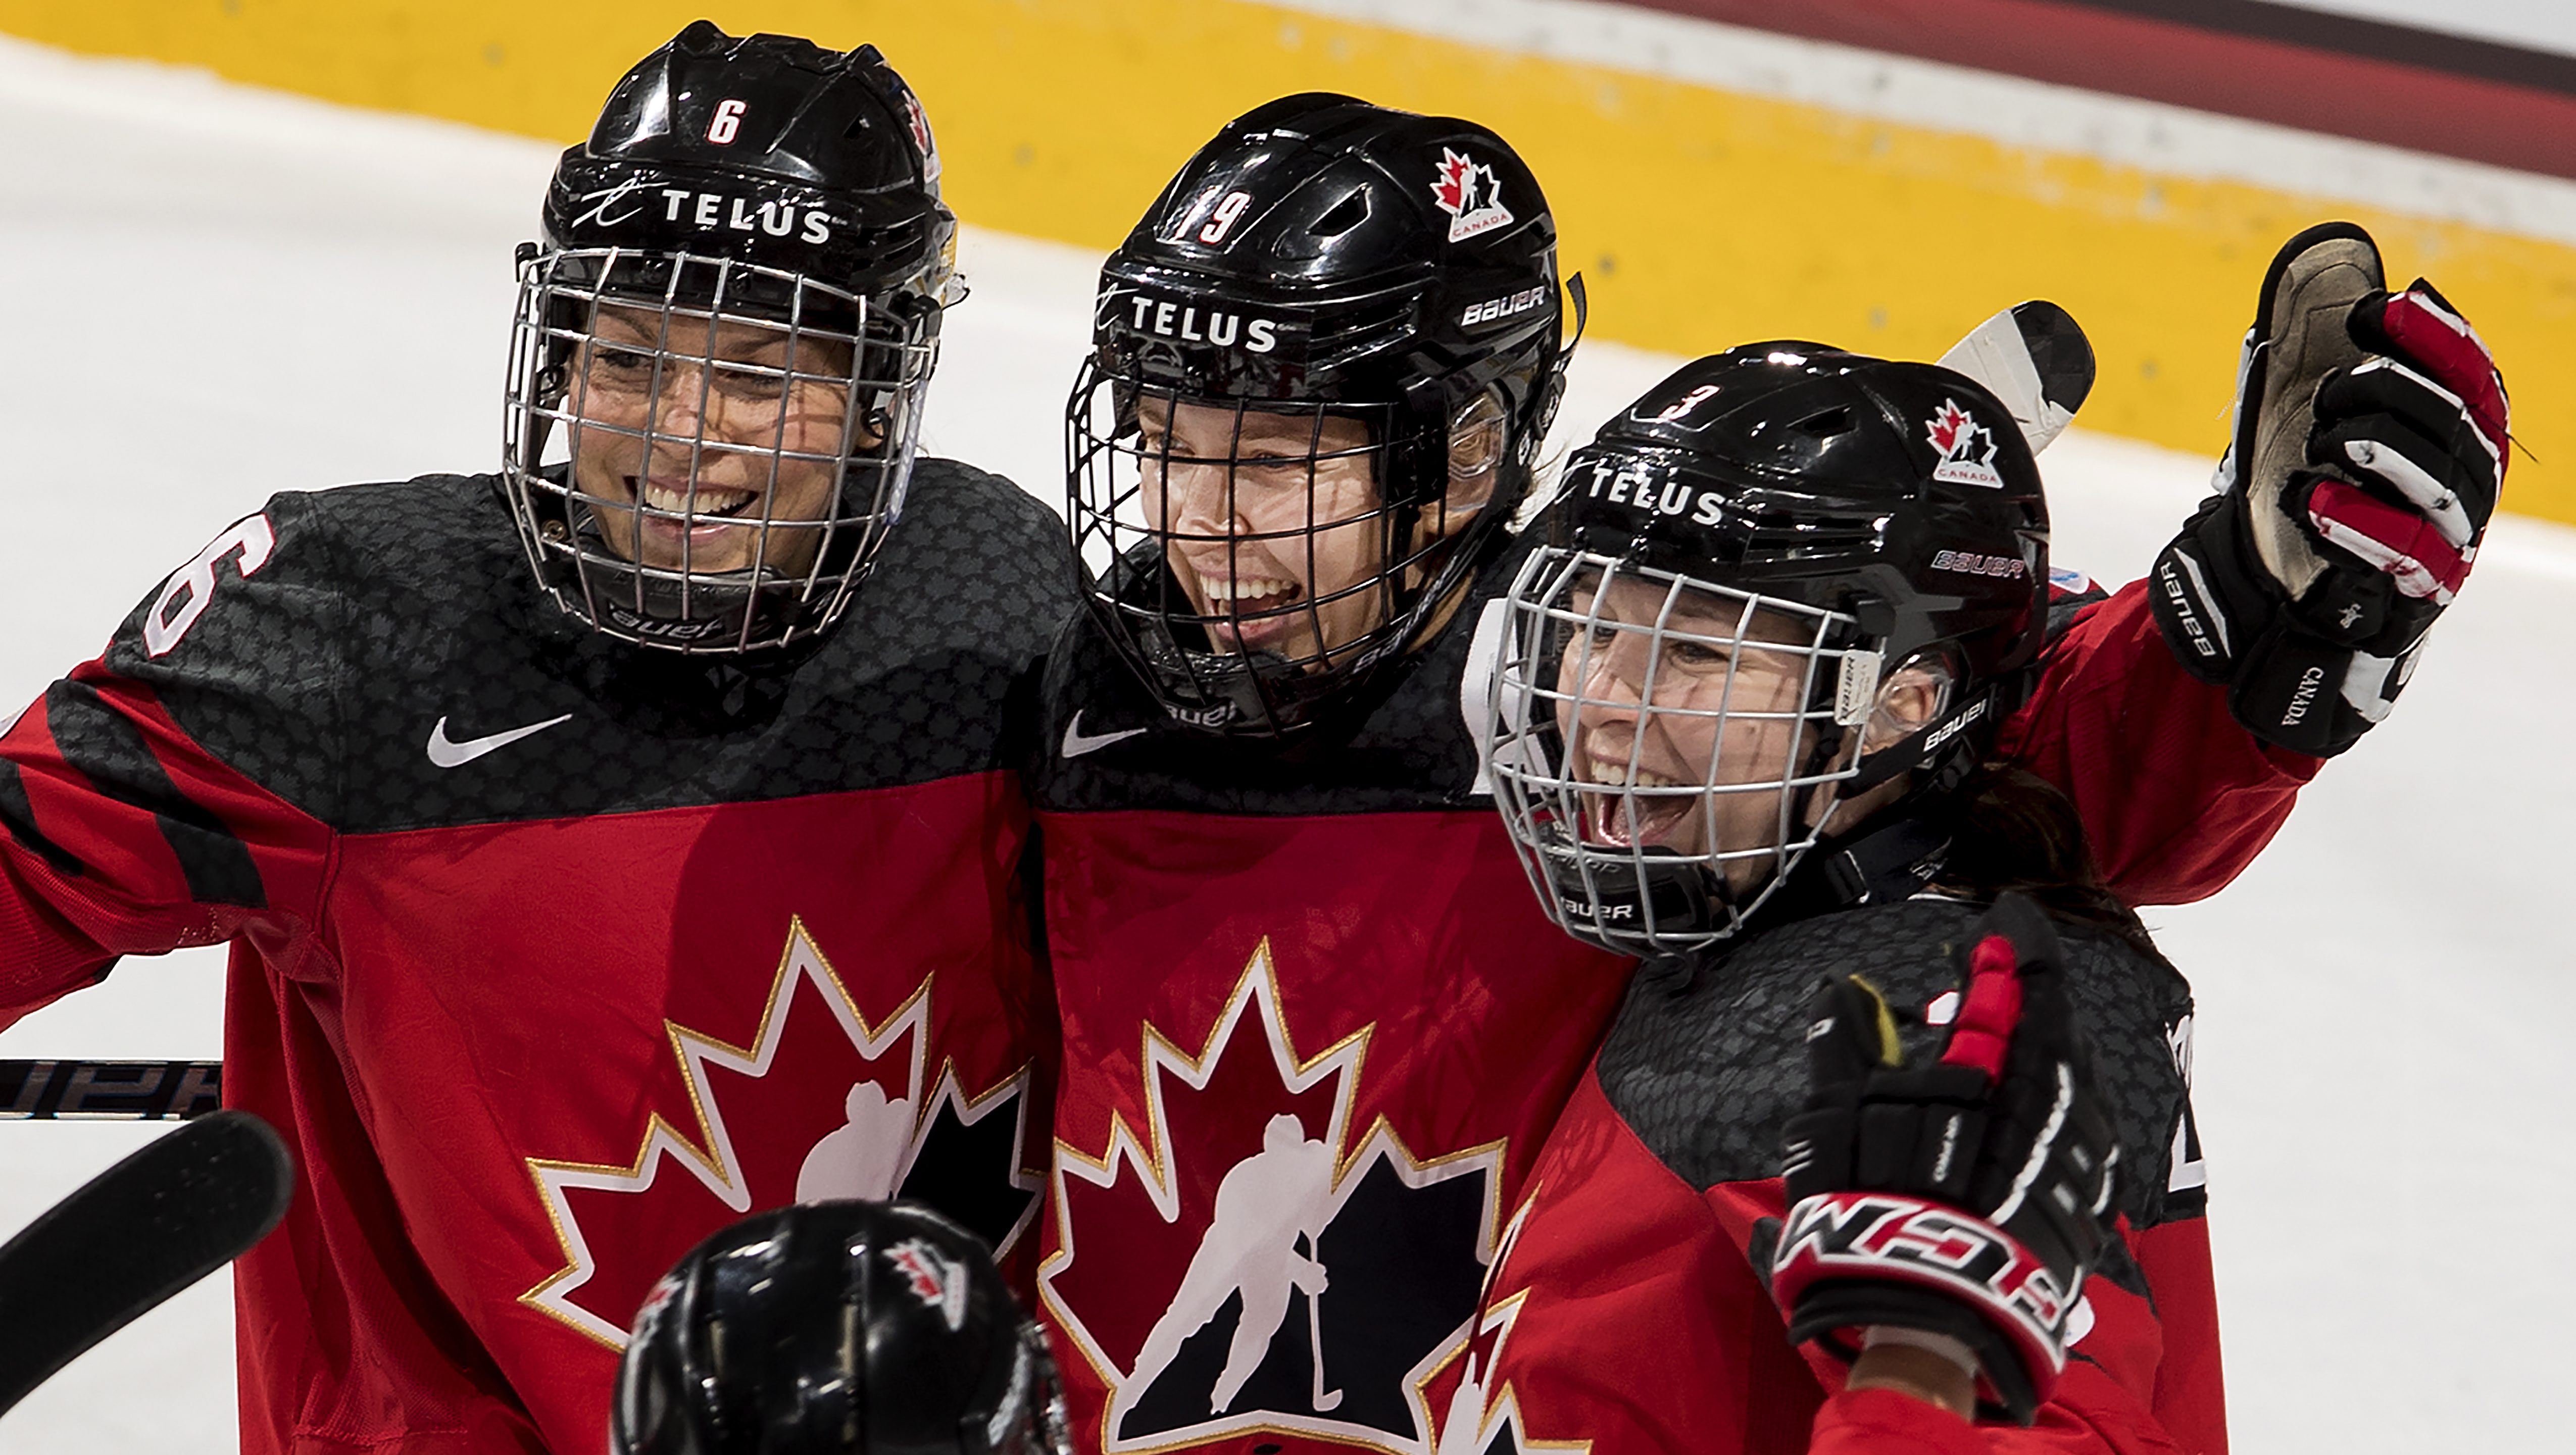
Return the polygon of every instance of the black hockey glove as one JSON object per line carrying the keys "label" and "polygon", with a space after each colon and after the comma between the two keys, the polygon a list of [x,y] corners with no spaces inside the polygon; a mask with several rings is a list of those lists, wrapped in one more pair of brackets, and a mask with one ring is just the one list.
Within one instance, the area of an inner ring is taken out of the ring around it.
{"label": "black hockey glove", "polygon": [[2482,341],[2427,281],[2389,294],[2376,246],[2359,226],[2328,222],[2295,236],[2273,260],[2241,362],[2234,438],[2213,482],[2217,491],[2156,561],[2151,598],[2164,637],[2193,676],[2228,686],[2231,714],[2261,741],[2319,757],[2340,753],[2383,717],[2410,674],[2428,629],[2464,582],[2501,492],[2510,417],[2501,378]]}
{"label": "black hockey glove", "polygon": [[2048,918],[2025,896],[2007,895],[1977,924],[1965,953],[1959,1006],[1939,1058],[1927,1066],[1907,1067],[1888,1006],[1859,976],[1834,977],[1820,990],[1807,1036],[1812,1074],[1808,1103],[1783,1129],[1788,1215],[1772,1259],[1771,1286],[1796,1343],[1814,1340],[1849,1361],[1869,1327],[1912,1329],[1957,1339],[1977,1357],[1980,1407],[2027,1425],[2062,1371],[2068,1320],[2113,1231],[2117,1140],[2095,1091],[2066,997],[2058,941]]}

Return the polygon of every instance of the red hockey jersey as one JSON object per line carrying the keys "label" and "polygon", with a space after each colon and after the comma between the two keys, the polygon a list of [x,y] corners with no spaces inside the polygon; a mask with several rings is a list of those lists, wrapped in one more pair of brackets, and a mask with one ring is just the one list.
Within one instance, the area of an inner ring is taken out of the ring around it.
{"label": "red hockey jersey", "polygon": [[618,1347],[643,1293],[697,1239],[746,1212],[810,1196],[904,1194],[928,1199],[1008,1248],[1032,1219],[1041,1157],[1020,1143],[1050,1034],[1021,885],[1028,817],[1004,723],[1069,595],[1056,522],[1011,484],[945,461],[922,461],[902,518],[849,615],[812,650],[772,660],[704,661],[633,650],[575,624],[538,596],[494,481],[453,476],[279,498],[217,539],[128,620],[103,657],[53,685],[0,744],[0,1020],[93,981],[119,956],[230,939],[225,1096],[284,1132],[299,1162],[292,1212],[236,1272],[245,1452],[315,1455],[601,1450]]}
{"label": "red hockey jersey", "polygon": [[2225,1438],[2200,1167],[2187,1104],[2190,991],[2173,969],[2106,934],[2063,925],[2068,993],[2092,1051],[2094,1077],[2121,1142],[2119,1201],[2124,1236],[2085,1287],[2072,1321],[2068,1368],[2034,1427],[1969,1426],[1927,1403],[1827,1399],[1845,1372],[1828,1354],[1793,1351],[1766,1286],[1783,1211],[1779,1130],[1808,1094],[1805,1032],[1817,983],[1829,973],[1865,975],[1898,1011],[1910,1054],[1924,1055],[1956,1001],[1955,947],[1967,940],[1980,907],[1930,896],[1800,920],[1690,960],[1656,962],[1642,970],[1596,1061],[1542,1151],[1467,1348],[1427,1386],[1441,1420],[1437,1449],[1495,1455],[1580,1445],[1599,1455],[1797,1455],[1957,1448],[2017,1454],[2224,1452]]}
{"label": "red hockey jersey", "polygon": [[[1619,1002],[1629,963],[1575,943],[1544,919],[1481,783],[1476,742],[1485,663],[1500,622],[1488,609],[1517,560],[1510,552],[1481,578],[1478,597],[1354,728],[1282,749],[1219,741],[1168,722],[1089,622],[1076,621],[1049,666],[1034,787],[1046,863],[1046,920],[1064,1043],[1039,1297],[1058,1338],[1080,1450],[1121,1453],[1250,1442],[1254,1451],[1346,1445],[1429,1455],[1435,1423],[1427,1382],[1465,1346],[1480,1283],[1538,1155]],[[2115,887],[2139,899],[2192,899],[2218,889],[2269,839],[2315,764],[2261,749],[2228,718],[2222,694],[2179,670],[2135,587],[2106,602],[2072,597],[2040,692],[2009,727],[2007,749],[2074,793]]]}

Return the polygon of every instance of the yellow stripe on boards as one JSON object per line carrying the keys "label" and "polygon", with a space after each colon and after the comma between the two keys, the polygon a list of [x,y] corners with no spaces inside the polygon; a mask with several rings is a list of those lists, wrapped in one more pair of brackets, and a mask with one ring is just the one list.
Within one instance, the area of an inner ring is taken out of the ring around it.
{"label": "yellow stripe on boards", "polygon": [[1226,118],[1276,94],[1319,88],[1481,120],[1512,140],[1547,184],[1564,229],[1567,266],[1587,274],[1599,336],[1687,354],[1766,336],[1804,337],[1888,354],[1932,358],[1993,309],[2032,295],[2056,299],[2086,326],[2103,362],[2085,425],[2215,456],[2254,290],[2276,244],[2307,222],[2343,215],[2374,230],[2398,280],[2429,272],[2476,323],[2506,366],[2530,460],[2517,460],[2508,503],[2519,511],[2576,522],[2576,247],[2229,182],[2195,180],[1796,104],[1229,0],[783,0],[760,4],[587,0],[501,4],[478,0],[0,0],[0,29],[52,45],[205,66],[239,81],[568,141],[581,135],[621,70],[691,19],[805,35],[838,47],[873,40],[921,91],[941,141],[951,202],[979,225],[1099,247],[1113,246],[1182,159]]}

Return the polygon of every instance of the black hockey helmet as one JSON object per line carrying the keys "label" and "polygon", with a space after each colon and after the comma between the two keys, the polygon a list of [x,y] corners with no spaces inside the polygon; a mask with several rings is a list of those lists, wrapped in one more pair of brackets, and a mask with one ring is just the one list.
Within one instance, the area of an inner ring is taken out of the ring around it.
{"label": "black hockey helmet", "polygon": [[1066,1455],[1065,1423],[1058,1381],[1042,1335],[1008,1290],[986,1250],[971,1234],[917,1204],[837,1201],[793,1205],[733,1223],[692,1249],[656,1286],[639,1312],[617,1378],[610,1421],[613,1455]]}
{"label": "black hockey helmet", "polygon": [[[1273,101],[1231,122],[1184,166],[1102,270],[1091,358],[1070,399],[1068,511],[1075,546],[1097,577],[1090,605],[1119,649],[1176,719],[1219,733],[1270,736],[1300,727],[1406,649],[1487,551],[1520,498],[1561,391],[1564,353],[1553,219],[1534,176],[1506,143],[1479,125],[1317,92]],[[1176,471],[1222,476],[1221,521],[1185,520],[1162,483]],[[1360,532],[1367,561],[1347,579],[1326,579],[1312,548],[1334,532]],[[1318,473],[1366,465],[1365,501],[1339,509],[1317,487]],[[1196,553],[1225,575],[1222,597],[1174,559]],[[1357,422],[1356,435],[1333,435],[1334,420]]]}
{"label": "black hockey helmet", "polygon": [[954,300],[955,219],[940,199],[938,155],[918,99],[872,46],[841,54],[784,35],[735,38],[700,20],[641,62],[614,89],[590,138],[563,153],[544,203],[542,243],[522,247],[504,470],[511,500],[538,579],[564,609],[614,636],[682,652],[727,652],[777,645],[821,630],[841,611],[902,504],[944,304]]}
{"label": "black hockey helmet", "polygon": [[[2046,508],[2033,453],[2004,407],[1983,386],[1951,370],[1786,341],[1749,345],[1691,363],[1657,385],[1570,458],[1547,536],[1510,591],[1489,746],[1498,802],[1550,914],[1576,936],[1633,954],[1683,951],[1731,935],[1820,838],[1852,825],[1829,823],[1829,806],[1912,770],[1915,792],[1943,791],[1959,782],[2024,695],[2045,634]],[[1941,685],[1927,721],[1857,751],[1882,682],[1913,666]],[[1782,771],[1768,776],[1722,760],[1730,731],[1748,743],[1755,721],[1789,728]],[[1796,694],[1759,711],[1735,674],[1750,660],[1798,678]],[[1717,806],[1732,800],[1777,812],[1767,843],[1739,843],[1746,820]],[[1685,738],[1706,748],[1680,772],[1672,744]],[[1716,684],[1715,695],[1684,703],[1693,682]]]}

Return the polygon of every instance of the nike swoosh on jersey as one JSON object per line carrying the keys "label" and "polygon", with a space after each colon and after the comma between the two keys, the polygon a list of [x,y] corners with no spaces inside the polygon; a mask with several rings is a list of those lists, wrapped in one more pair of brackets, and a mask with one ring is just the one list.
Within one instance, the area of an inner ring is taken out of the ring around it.
{"label": "nike swoosh on jersey", "polygon": [[461,742],[450,741],[446,733],[448,719],[443,716],[435,724],[426,744],[426,753],[432,764],[441,769],[451,769],[461,766],[495,750],[570,720],[572,714],[566,713],[556,717],[511,730]]}
{"label": "nike swoosh on jersey", "polygon": [[1091,736],[1081,735],[1079,728],[1083,712],[1078,710],[1069,722],[1061,747],[1061,758],[1072,759],[1146,732],[1145,727]]}

